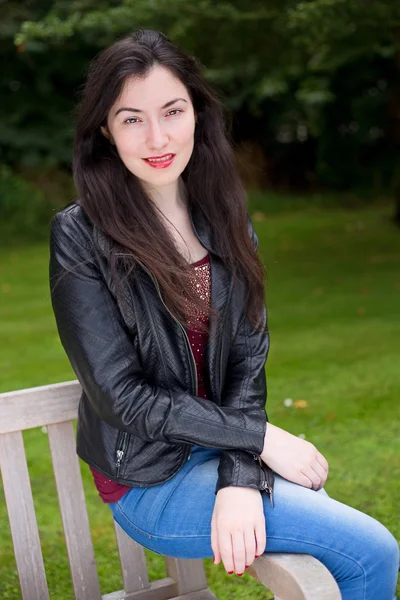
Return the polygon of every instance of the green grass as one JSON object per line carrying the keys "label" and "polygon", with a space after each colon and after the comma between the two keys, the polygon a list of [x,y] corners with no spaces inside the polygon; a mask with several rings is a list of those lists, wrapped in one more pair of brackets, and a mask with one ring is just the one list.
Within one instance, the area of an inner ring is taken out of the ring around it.
{"label": "green grass", "polygon": [[[298,205],[258,220],[257,213],[253,213],[255,227],[259,236],[261,252],[268,271],[267,298],[271,336],[271,349],[267,364],[268,388],[268,412],[271,422],[313,442],[329,461],[330,469],[326,490],[331,496],[377,518],[399,539],[400,472],[399,403],[400,381],[399,355],[400,325],[400,233],[389,220],[391,206],[373,206],[353,211],[330,208],[321,211],[316,202],[311,208]],[[0,251],[0,392],[75,379],[59,342],[50,305],[47,278],[48,251],[46,245],[34,245]],[[36,429],[24,433],[50,593],[53,600],[72,600],[73,596],[49,455],[47,435]],[[110,511],[98,498],[87,465],[81,464],[97,561],[103,594],[122,588]],[[205,560],[209,586],[221,600],[236,599],[245,600],[267,598],[264,589],[247,575],[240,578],[227,575],[221,565],[215,567],[210,560]],[[20,594],[3,496],[0,488],[0,597],[5,600],[18,600]],[[161,558],[146,551],[152,580],[166,573]],[[307,401],[307,407],[284,406],[285,398]],[[260,199],[251,206],[260,211]]]}

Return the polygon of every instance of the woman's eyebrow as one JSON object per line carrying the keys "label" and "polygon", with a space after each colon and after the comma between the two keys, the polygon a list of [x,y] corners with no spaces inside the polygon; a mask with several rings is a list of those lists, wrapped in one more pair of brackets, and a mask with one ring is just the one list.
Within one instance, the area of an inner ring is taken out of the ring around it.
{"label": "woman's eyebrow", "polygon": [[[115,116],[116,117],[120,112],[124,111],[128,111],[141,113],[145,112],[140,109],[128,107],[121,107],[116,111]],[[161,107],[161,109],[165,109],[171,106],[177,102],[180,101],[186,102],[188,101],[183,98],[177,98],[175,99],[170,101],[165,104]]]}

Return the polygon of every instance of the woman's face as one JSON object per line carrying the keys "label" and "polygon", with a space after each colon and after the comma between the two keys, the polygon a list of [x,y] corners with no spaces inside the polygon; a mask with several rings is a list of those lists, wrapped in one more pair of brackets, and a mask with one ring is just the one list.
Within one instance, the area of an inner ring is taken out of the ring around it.
{"label": "woman's face", "polygon": [[195,116],[194,110],[187,88],[168,70],[159,66],[154,66],[145,78],[137,79],[130,77],[126,79],[121,93],[109,112],[107,121],[108,131],[101,127],[102,132],[115,144],[120,157],[128,170],[152,188],[163,187],[172,183],[178,179],[188,163],[192,153],[194,144]]}

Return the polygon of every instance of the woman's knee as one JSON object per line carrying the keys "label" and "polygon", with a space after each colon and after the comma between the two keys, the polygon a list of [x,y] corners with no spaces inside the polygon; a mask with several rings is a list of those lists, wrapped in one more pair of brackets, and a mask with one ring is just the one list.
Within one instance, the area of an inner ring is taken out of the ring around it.
{"label": "woman's knee", "polygon": [[390,531],[381,523],[375,519],[371,517],[371,521],[372,525],[369,532],[368,543],[364,548],[364,555],[366,559],[374,568],[374,570],[387,569],[398,571],[399,569],[399,545],[397,541]]}
{"label": "woman's knee", "polygon": [[397,541],[390,531],[382,524],[380,522],[381,528],[381,533],[377,541],[378,551],[378,555],[389,564],[394,566],[399,571],[399,545]]}

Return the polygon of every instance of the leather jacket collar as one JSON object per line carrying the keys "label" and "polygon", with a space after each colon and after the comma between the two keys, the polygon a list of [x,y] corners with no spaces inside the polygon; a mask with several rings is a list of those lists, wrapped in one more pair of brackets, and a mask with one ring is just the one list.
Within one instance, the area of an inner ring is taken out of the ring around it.
{"label": "leather jacket collar", "polygon": [[[224,265],[221,254],[219,253],[213,240],[213,234],[208,224],[205,216],[201,208],[192,203],[189,206],[189,215],[194,232],[202,245],[208,250],[210,258],[211,282],[211,307],[217,310],[221,317],[217,322],[211,318],[209,323],[210,331],[210,336],[208,362],[209,366],[215,364],[222,345],[222,335],[224,324],[224,312],[231,296],[233,283],[233,278],[231,274]],[[94,237],[98,246],[108,256],[110,250],[108,238],[95,226]],[[153,297],[159,295],[158,287],[154,277],[150,274],[146,268],[142,265],[143,272],[141,278],[142,282],[144,277],[150,278],[153,282],[154,286],[146,285],[146,293],[150,293]],[[129,298],[129,290],[127,294]]]}

